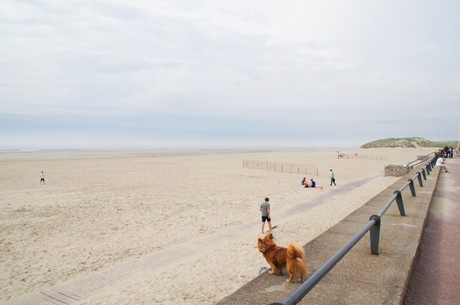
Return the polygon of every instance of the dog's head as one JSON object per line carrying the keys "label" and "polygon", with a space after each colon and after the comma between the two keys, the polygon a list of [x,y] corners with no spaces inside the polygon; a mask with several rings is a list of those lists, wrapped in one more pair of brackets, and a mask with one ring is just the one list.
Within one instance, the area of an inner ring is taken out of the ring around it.
{"label": "dog's head", "polygon": [[276,246],[273,240],[273,236],[272,233],[268,233],[264,238],[258,238],[258,249],[261,253],[265,253],[266,251],[274,246]]}

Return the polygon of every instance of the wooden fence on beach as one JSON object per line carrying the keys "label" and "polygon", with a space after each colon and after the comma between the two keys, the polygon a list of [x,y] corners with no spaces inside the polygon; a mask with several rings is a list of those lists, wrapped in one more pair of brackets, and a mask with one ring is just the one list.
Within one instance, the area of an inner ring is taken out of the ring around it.
{"label": "wooden fence on beach", "polygon": [[261,161],[247,160],[243,160],[243,168],[264,170],[278,172],[307,175],[314,175],[318,176],[319,174],[317,166],[299,164],[271,162]]}

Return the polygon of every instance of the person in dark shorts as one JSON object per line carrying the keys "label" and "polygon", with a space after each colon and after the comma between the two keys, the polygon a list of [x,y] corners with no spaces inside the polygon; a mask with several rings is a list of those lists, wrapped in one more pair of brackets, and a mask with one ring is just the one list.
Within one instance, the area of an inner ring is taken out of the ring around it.
{"label": "person in dark shorts", "polygon": [[330,182],[331,180],[330,185],[331,187],[333,183],[335,187],[336,184],[335,179],[335,174],[333,170],[331,168],[330,171]]}
{"label": "person in dark shorts", "polygon": [[40,176],[40,184],[46,184],[45,181],[45,175],[43,171],[41,171]]}
{"label": "person in dark shorts", "polygon": [[260,208],[262,221],[262,225],[261,230],[262,228],[262,234],[264,234],[264,231],[265,223],[267,220],[269,229],[267,232],[269,232],[272,230],[270,212],[270,207],[269,198],[265,198],[265,201],[261,204]]}

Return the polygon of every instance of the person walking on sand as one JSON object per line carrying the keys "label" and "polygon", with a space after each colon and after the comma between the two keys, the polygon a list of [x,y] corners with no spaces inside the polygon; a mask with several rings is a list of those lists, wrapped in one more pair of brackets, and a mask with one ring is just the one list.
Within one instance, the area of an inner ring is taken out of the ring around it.
{"label": "person walking on sand", "polygon": [[333,170],[331,168],[330,170],[330,179],[331,183],[330,181],[330,186],[332,186],[332,184],[336,185],[335,178],[335,174]]}
{"label": "person walking on sand", "polygon": [[40,176],[40,184],[46,184],[45,181],[45,175],[43,171],[42,170],[39,176]]}
{"label": "person walking on sand", "polygon": [[267,232],[269,232],[272,230],[270,214],[270,207],[269,198],[265,198],[265,201],[261,204],[260,208],[262,221],[262,227],[261,225],[262,234],[264,234],[264,229],[266,220],[268,223],[268,228],[269,228]]}

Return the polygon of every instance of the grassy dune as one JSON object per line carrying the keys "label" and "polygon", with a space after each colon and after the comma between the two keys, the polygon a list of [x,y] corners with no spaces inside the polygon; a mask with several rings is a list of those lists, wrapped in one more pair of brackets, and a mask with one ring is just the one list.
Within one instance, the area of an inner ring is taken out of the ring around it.
{"label": "grassy dune", "polygon": [[441,148],[447,146],[457,147],[457,141],[432,141],[419,137],[408,137],[406,138],[387,138],[374,141],[365,144],[360,147],[363,148],[368,148],[391,147],[406,148],[427,147],[434,147]]}

